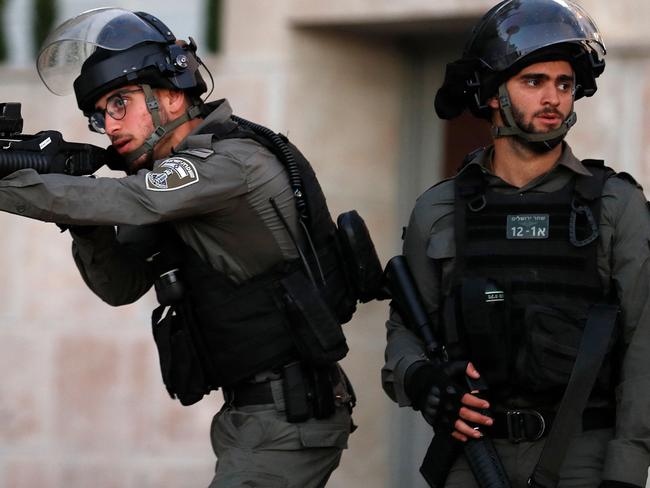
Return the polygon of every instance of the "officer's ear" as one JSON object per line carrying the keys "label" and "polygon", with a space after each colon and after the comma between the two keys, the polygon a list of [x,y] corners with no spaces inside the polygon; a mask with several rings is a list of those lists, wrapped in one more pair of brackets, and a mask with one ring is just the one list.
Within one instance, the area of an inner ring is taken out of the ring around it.
{"label": "officer's ear", "polygon": [[169,113],[173,115],[183,113],[186,109],[186,96],[184,92],[180,90],[170,89],[161,89],[159,95],[159,101],[165,105]]}
{"label": "officer's ear", "polygon": [[498,126],[502,126],[503,122],[500,108],[500,103],[498,97],[494,96],[487,100],[486,105],[490,108],[492,112],[491,121],[493,125]]}

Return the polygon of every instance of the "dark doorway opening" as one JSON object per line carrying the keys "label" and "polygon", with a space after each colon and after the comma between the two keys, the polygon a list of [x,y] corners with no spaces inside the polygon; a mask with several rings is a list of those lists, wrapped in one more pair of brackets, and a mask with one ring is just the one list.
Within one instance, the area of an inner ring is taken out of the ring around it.
{"label": "dark doorway opening", "polygon": [[456,173],[467,154],[477,149],[491,144],[492,140],[490,132],[490,125],[486,120],[475,118],[467,109],[462,115],[454,119],[444,122],[444,177],[448,177],[452,176]]}

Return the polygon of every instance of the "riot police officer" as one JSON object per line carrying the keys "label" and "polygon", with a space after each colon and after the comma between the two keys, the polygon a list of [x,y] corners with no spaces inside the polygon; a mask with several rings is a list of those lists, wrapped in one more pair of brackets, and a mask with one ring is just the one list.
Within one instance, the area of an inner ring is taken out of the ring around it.
{"label": "riot police officer", "polygon": [[[596,25],[582,8],[567,0],[504,0],[489,11],[475,27],[460,60],[449,64],[435,103],[438,116],[449,120],[467,109],[492,124],[493,145],[471,153],[455,177],[433,186],[418,199],[405,234],[404,252],[438,337],[445,341],[453,362],[437,365],[426,359],[423,345],[394,308],[387,323],[388,341],[382,377],[385,391],[395,402],[419,410],[438,434],[464,442],[487,435],[492,438],[513,486],[522,486],[645,487],[650,449],[647,413],[650,407],[648,364],[650,321],[650,218],[643,192],[630,175],[616,173],[598,161],[577,159],[563,138],[576,120],[574,101],[595,94],[597,77],[604,71],[605,46]],[[479,487],[463,453],[449,466],[446,487]],[[490,387],[486,393],[469,394],[464,376],[483,379]]]}
{"label": "riot police officer", "polygon": [[207,89],[194,41],[180,42],[160,20],[150,14],[107,7],[82,13],[59,26],[47,39],[37,61],[40,77],[51,91],[62,95],[72,88],[91,129],[109,136],[115,159],[124,163],[124,178],[93,178],[19,171],[0,181],[0,209],[68,226],[73,238],[72,254],[85,283],[101,298],[114,307],[133,302],[154,286],[161,305],[153,313],[153,328],[164,383],[170,395],[185,405],[195,403],[212,390],[222,388],[226,404],[213,420],[211,438],[218,461],[212,487],[269,486],[322,487],[338,464],[352,427],[350,414],[354,400],[349,383],[337,363],[348,351],[340,324],[350,319],[355,304],[335,241],[337,232],[309,163],[283,136],[234,116],[226,99],[206,104],[201,97]]}

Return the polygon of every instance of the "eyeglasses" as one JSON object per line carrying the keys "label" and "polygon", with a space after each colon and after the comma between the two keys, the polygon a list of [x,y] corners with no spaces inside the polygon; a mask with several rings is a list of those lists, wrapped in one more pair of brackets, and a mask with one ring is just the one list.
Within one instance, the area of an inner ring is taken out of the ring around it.
{"label": "eyeglasses", "polygon": [[128,99],[123,98],[125,95],[143,91],[142,87],[137,89],[120,91],[110,96],[107,100],[105,109],[98,109],[88,117],[91,130],[103,134],[105,133],[105,119],[106,113],[115,120],[122,120],[126,114],[126,107]]}

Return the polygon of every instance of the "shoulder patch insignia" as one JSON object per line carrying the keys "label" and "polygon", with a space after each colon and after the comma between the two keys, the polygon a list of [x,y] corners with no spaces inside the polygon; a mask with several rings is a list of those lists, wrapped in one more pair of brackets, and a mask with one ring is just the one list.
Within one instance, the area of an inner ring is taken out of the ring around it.
{"label": "shoulder patch insignia", "polygon": [[178,157],[172,157],[165,160],[153,170],[146,175],[146,189],[153,191],[171,191],[186,187],[199,181],[199,176],[193,163],[189,159]]}

